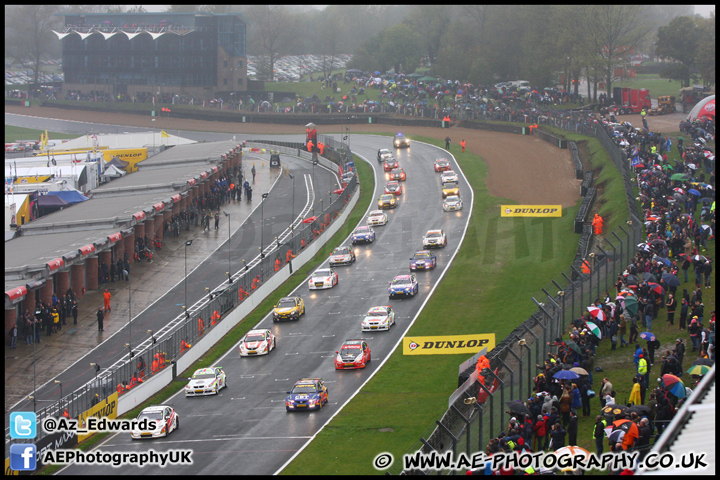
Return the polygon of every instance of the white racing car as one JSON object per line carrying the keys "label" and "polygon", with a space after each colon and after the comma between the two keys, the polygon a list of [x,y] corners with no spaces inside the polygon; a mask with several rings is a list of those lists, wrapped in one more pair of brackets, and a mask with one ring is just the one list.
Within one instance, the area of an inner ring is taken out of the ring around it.
{"label": "white racing car", "polygon": [[310,290],[321,289],[329,289],[338,284],[338,274],[331,268],[322,268],[315,271],[311,276],[308,285]]}
{"label": "white racing car", "polygon": [[361,324],[361,330],[364,331],[389,330],[391,326],[395,324],[395,313],[391,306],[375,306],[368,311]]}
{"label": "white racing car", "polygon": [[210,367],[196,370],[185,387],[185,397],[217,394],[219,390],[227,386],[225,373],[221,367]]}
{"label": "white racing car", "polygon": [[240,342],[239,349],[240,356],[251,356],[266,355],[276,347],[276,339],[270,329],[256,329],[254,330],[250,330]]}
{"label": "white racing car", "polygon": [[441,183],[452,182],[459,182],[459,178],[456,172],[452,170],[446,170],[441,173]]}
{"label": "white racing car", "polygon": [[343,265],[350,265],[356,261],[356,257],[354,252],[351,247],[345,246],[340,246],[342,247],[335,248],[333,252],[330,257],[329,262],[330,266]]}
{"label": "white racing car", "polygon": [[374,210],[369,213],[366,222],[368,226],[387,225],[388,217],[386,213],[380,210]]}
{"label": "white racing car", "polygon": [[152,430],[131,430],[131,438],[134,440],[145,438],[152,438],[165,437],[175,430],[179,428],[179,417],[172,406],[151,406],[144,409],[137,417],[138,421],[146,420],[155,422],[156,429]]}
{"label": "white racing car", "polygon": [[444,231],[440,229],[441,230],[429,230],[423,238],[422,241],[422,245],[423,249],[434,248],[441,248],[447,246],[447,239]]}
{"label": "white racing car", "polygon": [[459,196],[453,195],[447,197],[443,202],[443,211],[447,212],[450,211],[457,211],[462,210],[463,206],[462,201]]}

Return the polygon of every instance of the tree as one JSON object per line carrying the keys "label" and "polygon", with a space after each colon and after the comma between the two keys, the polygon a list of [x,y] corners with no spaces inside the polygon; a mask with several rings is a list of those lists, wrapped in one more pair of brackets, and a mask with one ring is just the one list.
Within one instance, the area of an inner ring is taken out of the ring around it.
{"label": "tree", "polygon": [[50,56],[50,52],[56,51],[59,43],[58,39],[52,30],[62,30],[62,18],[54,15],[60,11],[60,5],[44,5],[26,4],[12,7],[6,6],[6,51],[10,52],[16,61],[31,69],[33,73],[33,83],[38,84],[41,65],[41,60]]}
{"label": "tree", "polygon": [[689,16],[681,16],[672,20],[669,25],[658,28],[655,55],[677,61],[681,65],[675,65],[663,72],[663,77],[681,80],[683,86],[690,86],[690,70],[694,65],[699,44],[699,28],[694,18]]}
{"label": "tree", "polygon": [[419,41],[421,37],[413,28],[406,24],[398,24],[386,29],[383,33],[382,38],[382,42],[379,54],[383,68],[392,67],[396,73],[400,73],[402,64],[403,69],[410,72],[414,71],[419,64],[421,53]]}
{"label": "tree", "polygon": [[608,93],[612,95],[612,83],[614,79],[615,67],[623,65],[625,58],[633,52],[635,47],[644,39],[648,32],[647,28],[644,22],[644,10],[642,6],[634,5],[604,5],[589,5],[584,19],[584,26],[587,33],[585,37],[594,52],[599,58]]}
{"label": "tree", "polygon": [[292,39],[291,24],[289,15],[283,7],[278,5],[253,5],[248,11],[253,32],[253,38],[258,54],[262,56],[263,62],[266,66],[265,70],[267,80],[272,81],[274,77],[274,68],[276,62]]}
{"label": "tree", "polygon": [[711,85],[715,84],[715,71],[716,67],[715,52],[715,17],[714,12],[709,19],[698,18],[698,45],[695,62],[699,74],[703,80],[704,85]]}
{"label": "tree", "polygon": [[436,5],[422,5],[412,7],[407,22],[411,26],[418,32],[422,32],[419,42],[425,56],[427,56],[431,64],[436,61],[441,42],[441,38],[450,23],[450,16],[451,10],[447,5],[440,4]]}

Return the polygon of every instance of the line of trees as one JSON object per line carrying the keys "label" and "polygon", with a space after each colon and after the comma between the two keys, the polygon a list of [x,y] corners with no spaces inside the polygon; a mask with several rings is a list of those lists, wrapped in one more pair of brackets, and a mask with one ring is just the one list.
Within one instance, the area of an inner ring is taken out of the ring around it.
{"label": "line of trees", "polygon": [[[673,61],[665,73],[668,78],[679,79],[686,83],[698,79],[710,84],[715,82],[715,18],[694,17],[692,5],[331,5],[321,9],[304,6],[252,5],[170,5],[167,12],[241,13],[249,20],[247,54],[262,57],[260,73],[267,80],[272,80],[275,63],[282,55],[323,54],[328,74],[338,53],[353,53],[351,67],[368,71],[396,69],[410,74],[425,61],[432,65],[430,75],[487,84],[501,80],[526,79],[534,85],[553,85],[562,80],[566,88],[578,90],[578,79],[586,76],[595,87],[602,81],[610,90],[615,79],[615,68],[626,62],[628,56],[639,52]],[[39,70],[39,59],[59,56],[60,43],[49,30],[60,27],[62,20],[56,13],[145,11],[142,6],[132,7],[97,5],[6,5],[6,56]]]}

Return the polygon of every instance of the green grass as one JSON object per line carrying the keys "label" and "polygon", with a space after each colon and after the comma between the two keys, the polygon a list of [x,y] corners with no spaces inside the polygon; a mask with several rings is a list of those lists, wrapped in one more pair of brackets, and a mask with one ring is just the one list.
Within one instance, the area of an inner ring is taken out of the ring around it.
{"label": "green grass", "polygon": [[655,99],[659,96],[666,95],[672,95],[678,98],[681,86],[681,82],[676,80],[671,80],[660,78],[659,74],[638,74],[636,78],[625,80],[627,81],[617,81],[612,84],[613,87],[646,88],[650,91],[651,98]]}
{"label": "green grass", "polygon": [[[539,291],[541,281],[558,276],[574,259],[578,238],[573,232],[573,221],[579,205],[566,209],[562,218],[516,219],[501,218],[499,204],[514,204],[511,200],[489,196],[485,182],[487,168],[481,158],[469,153],[460,153],[460,146],[452,146],[451,151],[456,157],[474,191],[474,205],[467,234],[452,266],[410,330],[409,335],[425,335],[479,333],[495,333],[497,343],[537,309],[529,298]],[[316,474],[377,474],[370,462],[380,452],[391,452],[397,462],[447,409],[447,399],[457,386],[457,369],[464,356],[444,355],[404,357],[401,348],[393,353],[385,365],[282,473],[290,475]],[[438,140],[412,136],[411,138],[442,146]],[[613,168],[618,181],[621,175]]]}
{"label": "green grass", "polygon": [[[44,133],[44,130],[31,129],[22,127],[10,126],[6,124],[5,127],[5,142],[8,143],[20,140],[40,140],[40,133]],[[75,134],[71,134],[52,132],[48,132],[49,139],[73,139],[79,136]]]}

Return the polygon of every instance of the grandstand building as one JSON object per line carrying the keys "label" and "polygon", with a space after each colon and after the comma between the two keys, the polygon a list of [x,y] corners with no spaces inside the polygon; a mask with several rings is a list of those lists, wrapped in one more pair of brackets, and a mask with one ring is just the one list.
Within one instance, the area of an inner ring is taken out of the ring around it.
{"label": "grandstand building", "polygon": [[165,101],[174,96],[199,99],[210,99],[247,89],[246,37],[248,22],[242,14],[178,13],[133,13],[107,14],[65,14],[65,26],[62,32],[54,32],[62,42],[62,64],[65,82],[62,93],[73,92],[79,95],[95,95],[107,100],[114,98],[145,100],[154,96]]}

